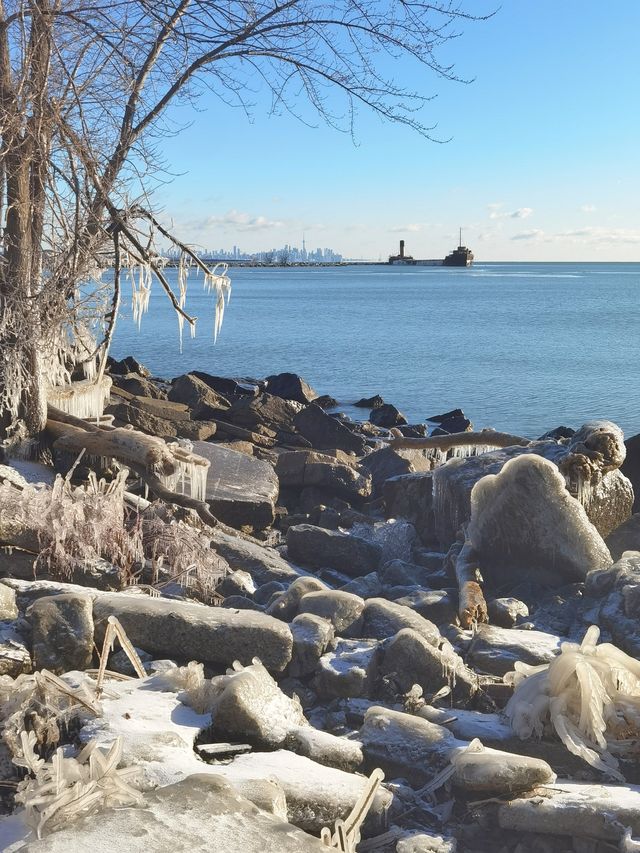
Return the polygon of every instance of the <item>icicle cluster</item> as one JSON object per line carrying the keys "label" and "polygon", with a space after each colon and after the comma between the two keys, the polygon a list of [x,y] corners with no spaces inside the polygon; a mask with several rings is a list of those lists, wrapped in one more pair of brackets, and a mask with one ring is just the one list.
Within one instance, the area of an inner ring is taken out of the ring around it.
{"label": "icicle cluster", "polygon": [[490,452],[496,448],[490,445],[461,445],[451,448],[450,453],[450,458],[467,458],[473,456],[478,456]]}
{"label": "icicle cluster", "polygon": [[132,311],[134,321],[140,331],[142,316],[148,311],[150,299],[152,278],[152,271],[150,262],[140,262],[137,266],[138,279],[136,283],[136,266],[131,266],[129,270],[129,275],[132,286]]}
{"label": "icicle cluster", "polygon": [[74,758],[65,758],[62,748],[57,749],[50,762],[46,762],[35,754],[36,737],[33,731],[23,731],[21,737],[23,754],[14,758],[14,763],[27,769],[31,775],[18,786],[16,800],[25,806],[27,823],[33,827],[40,839],[46,824],[51,829],[60,828],[70,820],[110,807],[142,805],[144,797],[135,786],[135,777],[139,772],[137,767],[117,769],[122,756],[122,738],[117,738],[105,754],[92,741]]}
{"label": "icicle cluster", "polygon": [[86,419],[99,420],[103,413],[109,398],[112,382],[111,377],[103,376],[99,382],[88,379],[82,382],[76,382],[60,386],[50,386],[47,393],[47,399],[50,404],[63,411],[76,417]]}
{"label": "icicle cluster", "polygon": [[[160,479],[167,488],[175,492],[186,494],[188,489],[191,497],[202,501],[206,500],[206,493],[207,477],[210,464],[208,460],[189,452],[189,450],[177,444],[168,444],[173,454],[175,470],[170,474],[159,474]],[[188,442],[188,448],[193,446]]]}
{"label": "icicle cluster", "polygon": [[225,306],[225,296],[227,305],[229,301],[231,290],[231,281],[227,274],[228,264],[224,263],[219,263],[211,270],[205,274],[204,281],[204,289],[209,293],[213,292],[216,299],[214,321],[214,342],[216,341],[222,325]]}
{"label": "icicle cluster", "polygon": [[525,739],[535,734],[540,737],[549,726],[554,730],[569,751],[619,781],[626,781],[618,769],[618,762],[613,753],[624,754],[640,734],[640,663],[610,643],[597,644],[600,634],[598,626],[590,626],[581,644],[565,642],[561,646],[561,652],[549,665],[533,666],[518,662],[514,671],[505,676],[505,682],[515,685],[515,691],[505,710],[513,729],[520,738]]}

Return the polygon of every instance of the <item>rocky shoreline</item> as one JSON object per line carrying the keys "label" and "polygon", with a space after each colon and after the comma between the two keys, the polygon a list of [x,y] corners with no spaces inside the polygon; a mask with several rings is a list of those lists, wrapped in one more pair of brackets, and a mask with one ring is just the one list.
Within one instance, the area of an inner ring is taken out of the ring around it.
{"label": "rocky shoreline", "polygon": [[[396,408],[374,395],[355,404],[370,410],[367,420],[352,422],[295,374],[236,380],[196,372],[168,381],[153,378],[134,358],[110,363],[111,388],[103,423],[155,436],[209,462],[203,498],[218,524],[207,527],[187,509],[155,501],[131,472],[118,473],[108,459],[80,457],[54,442],[49,467],[7,458],[0,470],[0,557],[0,798],[0,849],[13,851],[106,850],[125,839],[126,850],[320,851],[328,849],[412,853],[427,851],[628,851],[640,846],[640,662],[640,520],[633,490],[640,495],[640,436],[627,439],[608,421],[552,429],[535,441],[476,430],[460,409],[410,425]],[[81,504],[84,539],[96,531],[91,560],[69,533]],[[28,508],[42,502],[42,527],[24,531]]]}

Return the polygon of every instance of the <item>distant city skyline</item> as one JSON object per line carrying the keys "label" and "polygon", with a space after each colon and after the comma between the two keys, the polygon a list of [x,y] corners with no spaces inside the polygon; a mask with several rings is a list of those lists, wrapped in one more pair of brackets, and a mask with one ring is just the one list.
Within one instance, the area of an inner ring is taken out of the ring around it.
{"label": "distant city skyline", "polygon": [[[159,145],[173,179],[158,188],[157,199],[165,217],[186,241],[199,245],[249,245],[257,252],[300,240],[300,233],[315,245],[330,246],[346,258],[386,259],[402,236],[415,257],[440,257],[457,245],[459,227],[477,260],[533,260],[640,261],[640,164],[637,147],[640,136],[640,112],[636,109],[640,59],[636,35],[640,27],[640,4],[633,0],[617,0],[613,7],[593,0],[538,0],[537,4],[506,0],[489,21],[459,23],[460,36],[442,49],[439,60],[472,82],[467,85],[439,79],[403,61],[388,70],[411,89],[438,96],[427,103],[421,118],[436,126],[431,134],[447,143],[428,142],[406,127],[384,123],[363,109],[355,121],[355,140],[306,116],[308,125],[285,113],[269,117],[270,97],[256,82],[251,118],[205,94],[198,104],[206,111],[195,116],[187,105],[172,110],[170,120],[192,126]],[[462,5],[478,15],[498,8],[487,0],[462,0]],[[341,101],[329,104],[340,111]]]}
{"label": "distant city skyline", "polygon": [[[266,263],[278,263],[299,262],[336,263],[344,260],[343,256],[332,249],[319,247],[307,250],[305,240],[301,248],[285,243],[282,247],[251,251],[246,251],[235,245],[230,249],[197,248],[197,252],[200,257],[222,260],[243,260],[258,261]],[[171,249],[166,252],[168,257],[177,257],[181,254],[179,250]]]}

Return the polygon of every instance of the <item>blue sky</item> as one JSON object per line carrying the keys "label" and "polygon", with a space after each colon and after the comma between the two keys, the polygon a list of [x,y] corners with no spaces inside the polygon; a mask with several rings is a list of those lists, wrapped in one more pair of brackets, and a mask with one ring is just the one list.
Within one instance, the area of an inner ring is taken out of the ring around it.
{"label": "blue sky", "polygon": [[[435,133],[452,141],[436,145],[403,126],[383,123],[374,115],[361,112],[356,125],[357,145],[346,135],[325,126],[310,128],[288,115],[271,117],[259,99],[252,119],[206,95],[198,104],[203,111],[193,115],[183,108],[174,112],[176,120],[192,120],[191,126],[161,144],[162,152],[177,177],[156,193],[159,205],[183,238],[206,248],[238,245],[248,252],[301,242],[304,230],[308,248],[330,246],[348,257],[385,258],[403,236],[413,256],[440,257],[457,243],[459,225],[478,260],[531,260],[640,261],[640,52],[637,46],[640,18],[639,0],[507,0],[489,21],[461,25],[462,35],[439,54],[444,63],[454,62],[459,76],[476,78],[469,86],[442,80],[408,65],[394,71],[409,87],[437,96],[422,113],[426,124],[438,123]],[[487,0],[463,0],[463,8],[480,14],[493,8]]]}

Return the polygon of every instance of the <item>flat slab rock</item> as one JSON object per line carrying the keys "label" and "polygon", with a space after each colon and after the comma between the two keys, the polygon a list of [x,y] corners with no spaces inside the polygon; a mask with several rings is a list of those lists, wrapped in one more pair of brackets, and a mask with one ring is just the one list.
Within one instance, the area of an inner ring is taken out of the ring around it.
{"label": "flat slab rock", "polygon": [[207,481],[206,499],[214,515],[225,523],[238,528],[246,526],[256,529],[264,529],[273,523],[275,516],[275,507],[279,492],[279,484],[278,479],[271,465],[242,453],[208,442],[194,441],[193,452],[209,460],[211,464],[208,472]]}
{"label": "flat slab rock", "polygon": [[111,853],[115,849],[126,849],[127,853],[143,853],[170,849],[176,851],[214,851],[223,850],[227,853],[247,853],[258,850],[262,853],[313,853],[328,849],[319,840],[294,827],[275,816],[259,809],[219,775],[198,774],[146,794],[144,807],[104,810],[98,817],[92,816],[77,821],[41,840],[32,840],[8,848],[14,853],[67,853],[71,851],[90,850],[94,853]]}
{"label": "flat slab rock", "polygon": [[481,671],[501,676],[514,669],[515,661],[521,661],[533,665],[547,664],[560,652],[560,644],[566,639],[539,631],[529,630],[509,629],[488,625],[480,625],[472,641],[467,657],[468,664]]}
{"label": "flat slab rock", "polygon": [[149,598],[121,593],[100,595],[95,601],[93,613],[97,643],[102,642],[108,616],[115,615],[122,624],[130,640],[134,645],[159,656],[231,665],[237,660],[248,666],[257,655],[266,668],[272,671],[282,671],[291,658],[293,640],[288,625],[279,620],[261,613],[248,610],[234,610],[176,601]]}

